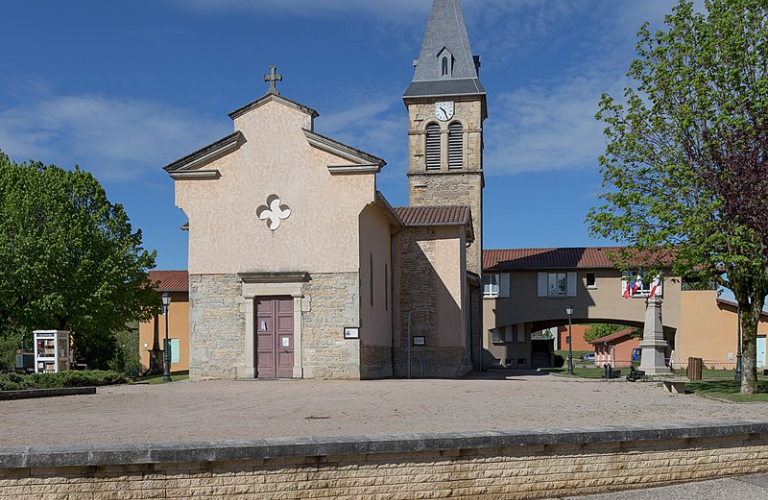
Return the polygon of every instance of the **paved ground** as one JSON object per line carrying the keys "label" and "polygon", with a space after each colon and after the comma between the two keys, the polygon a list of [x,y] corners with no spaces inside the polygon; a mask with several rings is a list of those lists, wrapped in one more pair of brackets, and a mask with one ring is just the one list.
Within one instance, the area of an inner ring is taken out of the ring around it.
{"label": "paved ground", "polygon": [[618,493],[613,493],[575,497],[569,497],[563,500],[614,500],[618,498],[622,500],[730,500],[738,499],[743,500],[768,500],[768,475],[755,475],[745,477],[724,479],[685,484],[677,486],[663,487],[643,490],[625,491]]}
{"label": "paved ground", "polygon": [[0,447],[97,443],[129,443],[219,440],[320,435],[393,434],[407,432],[435,432],[532,429],[595,426],[617,424],[678,423],[736,420],[765,420],[768,416],[768,403],[736,404],[705,399],[690,395],[670,395],[657,383],[630,383],[625,381],[573,380],[558,376],[496,371],[461,380],[297,381],[240,381],[182,382],[156,386],[141,385],[100,388],[96,395],[0,402]]}

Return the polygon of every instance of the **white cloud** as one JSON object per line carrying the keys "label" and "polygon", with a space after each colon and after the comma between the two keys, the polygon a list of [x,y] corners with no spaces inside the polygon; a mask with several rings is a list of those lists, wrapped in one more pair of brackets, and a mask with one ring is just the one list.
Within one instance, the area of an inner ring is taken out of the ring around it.
{"label": "white cloud", "polygon": [[102,180],[134,180],[214,140],[216,131],[226,134],[222,124],[182,109],[173,109],[151,101],[115,98],[92,94],[76,95],[45,94],[23,99],[17,106],[0,111],[0,148],[18,161],[33,159],[68,167],[76,163]]}

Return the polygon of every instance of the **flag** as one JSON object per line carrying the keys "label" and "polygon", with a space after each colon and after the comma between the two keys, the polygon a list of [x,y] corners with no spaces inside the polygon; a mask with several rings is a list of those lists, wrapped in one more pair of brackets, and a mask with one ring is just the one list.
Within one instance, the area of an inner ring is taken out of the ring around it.
{"label": "flag", "polygon": [[633,279],[631,282],[631,294],[633,295],[640,289],[642,285],[642,281],[638,279]]}
{"label": "flag", "polygon": [[626,280],[625,282],[626,284],[623,295],[625,299],[629,299],[631,295],[630,290],[630,284],[629,280]]}
{"label": "flag", "polygon": [[659,284],[659,279],[657,278],[655,278],[652,283],[652,286],[649,294],[649,298],[651,298],[655,295],[657,288]]}

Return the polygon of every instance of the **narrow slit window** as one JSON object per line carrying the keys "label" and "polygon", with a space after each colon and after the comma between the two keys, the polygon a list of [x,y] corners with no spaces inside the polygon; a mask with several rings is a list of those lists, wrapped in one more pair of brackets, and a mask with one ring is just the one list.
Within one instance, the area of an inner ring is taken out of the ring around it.
{"label": "narrow slit window", "polygon": [[449,64],[448,57],[443,57],[442,60],[442,76],[449,76]]}
{"label": "narrow slit window", "polygon": [[453,123],[449,126],[448,147],[448,151],[449,169],[460,169],[463,165],[463,138],[464,140],[463,126],[459,123]]}
{"label": "narrow slit window", "polygon": [[432,124],[426,127],[426,166],[427,170],[439,170],[441,165],[441,139],[440,126],[436,124]]}

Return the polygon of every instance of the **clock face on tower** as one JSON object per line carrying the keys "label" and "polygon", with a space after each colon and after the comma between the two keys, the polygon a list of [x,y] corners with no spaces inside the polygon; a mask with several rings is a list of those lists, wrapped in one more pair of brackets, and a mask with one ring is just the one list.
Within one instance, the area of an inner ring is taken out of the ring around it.
{"label": "clock face on tower", "polygon": [[438,119],[442,121],[446,121],[450,119],[454,116],[454,102],[437,102],[435,105],[435,115]]}

